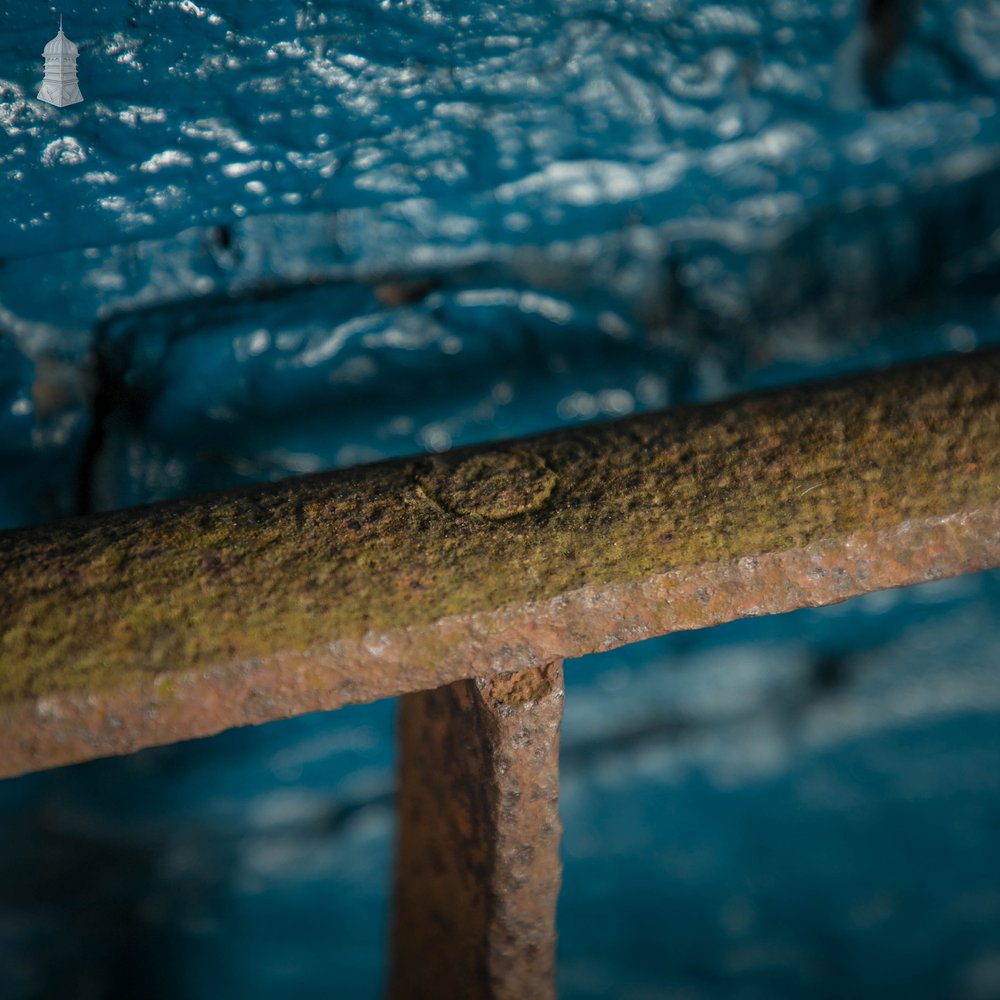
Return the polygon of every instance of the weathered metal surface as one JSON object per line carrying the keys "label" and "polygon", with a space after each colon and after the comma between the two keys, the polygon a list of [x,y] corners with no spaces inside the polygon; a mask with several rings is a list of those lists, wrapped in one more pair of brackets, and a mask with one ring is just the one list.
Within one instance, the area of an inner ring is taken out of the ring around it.
{"label": "weathered metal surface", "polygon": [[558,752],[563,703],[562,665],[552,664],[521,673],[460,682],[402,698],[399,713],[400,763],[399,820],[391,993],[395,1000],[505,1000],[543,1000],[554,995],[555,921],[560,878],[558,796]]}
{"label": "weathered metal surface", "polygon": [[673,631],[841,600],[858,593],[996,566],[1000,555],[1000,352],[936,361],[844,382],[812,385],[711,406],[684,408],[433,457],[387,463],[0,535],[0,776],[216,732],[225,728],[437,686],[460,678],[527,668]]}

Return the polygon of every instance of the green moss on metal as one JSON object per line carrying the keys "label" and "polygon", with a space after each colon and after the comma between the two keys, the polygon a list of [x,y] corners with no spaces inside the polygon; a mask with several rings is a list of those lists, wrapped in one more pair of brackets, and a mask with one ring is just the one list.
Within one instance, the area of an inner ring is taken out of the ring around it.
{"label": "green moss on metal", "polygon": [[333,640],[546,598],[586,585],[608,584],[757,553],[790,549],[858,531],[1000,502],[1000,355],[992,353],[969,359],[937,361],[851,382],[810,386],[718,405],[675,410],[432,458],[384,464],[0,535],[0,704],[61,691],[107,689],[146,674],[163,678],[160,691],[167,694],[170,673],[318,648]]}

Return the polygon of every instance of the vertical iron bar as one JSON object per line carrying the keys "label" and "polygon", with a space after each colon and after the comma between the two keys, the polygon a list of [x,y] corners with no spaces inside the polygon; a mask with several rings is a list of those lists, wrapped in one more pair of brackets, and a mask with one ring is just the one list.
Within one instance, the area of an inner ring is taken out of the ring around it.
{"label": "vertical iron bar", "polygon": [[402,697],[399,710],[400,772],[398,849],[395,894],[391,996],[397,1000],[428,998],[539,1000],[554,997],[555,913],[560,882],[558,794],[558,755],[564,691],[561,661],[529,671],[460,682]]}

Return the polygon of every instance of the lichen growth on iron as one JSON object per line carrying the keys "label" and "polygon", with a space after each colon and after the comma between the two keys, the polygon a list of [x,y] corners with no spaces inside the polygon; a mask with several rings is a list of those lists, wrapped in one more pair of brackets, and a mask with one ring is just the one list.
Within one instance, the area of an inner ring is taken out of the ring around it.
{"label": "lichen growth on iron", "polygon": [[443,510],[458,515],[465,515],[498,521],[541,509],[550,498],[559,479],[546,465],[541,455],[516,447],[507,449],[496,449],[456,460],[450,456],[441,456],[431,460],[430,469],[418,478],[418,489],[424,496]]}
{"label": "lichen growth on iron", "polygon": [[[333,641],[551,597],[587,585],[621,583],[686,567],[806,546],[827,538],[1000,503],[1000,352],[964,359],[935,361],[890,373],[561,431],[516,443],[461,450],[448,456],[388,463],[0,534],[0,705],[63,691],[98,691],[136,680],[323,647]],[[498,496],[487,496],[492,474]]]}

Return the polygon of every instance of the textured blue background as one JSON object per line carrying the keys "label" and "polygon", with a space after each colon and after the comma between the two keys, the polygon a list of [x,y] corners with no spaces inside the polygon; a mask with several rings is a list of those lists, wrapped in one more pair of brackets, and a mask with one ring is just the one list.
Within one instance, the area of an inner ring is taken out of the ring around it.
{"label": "textured blue background", "polygon": [[[49,4],[10,0],[0,21],[0,527],[537,430],[1000,342],[1000,9],[990,0],[899,3],[907,40],[873,91],[860,73],[866,37],[859,3],[560,0],[532,2],[138,0],[63,7],[68,35],[79,44],[84,104],[60,111],[32,100],[54,19]],[[565,883],[559,912],[561,995],[572,998],[1000,997],[1000,575],[986,574],[656,641],[569,664],[563,788]],[[0,783],[0,997],[375,997],[384,972],[393,813],[392,705],[386,702]]]}

